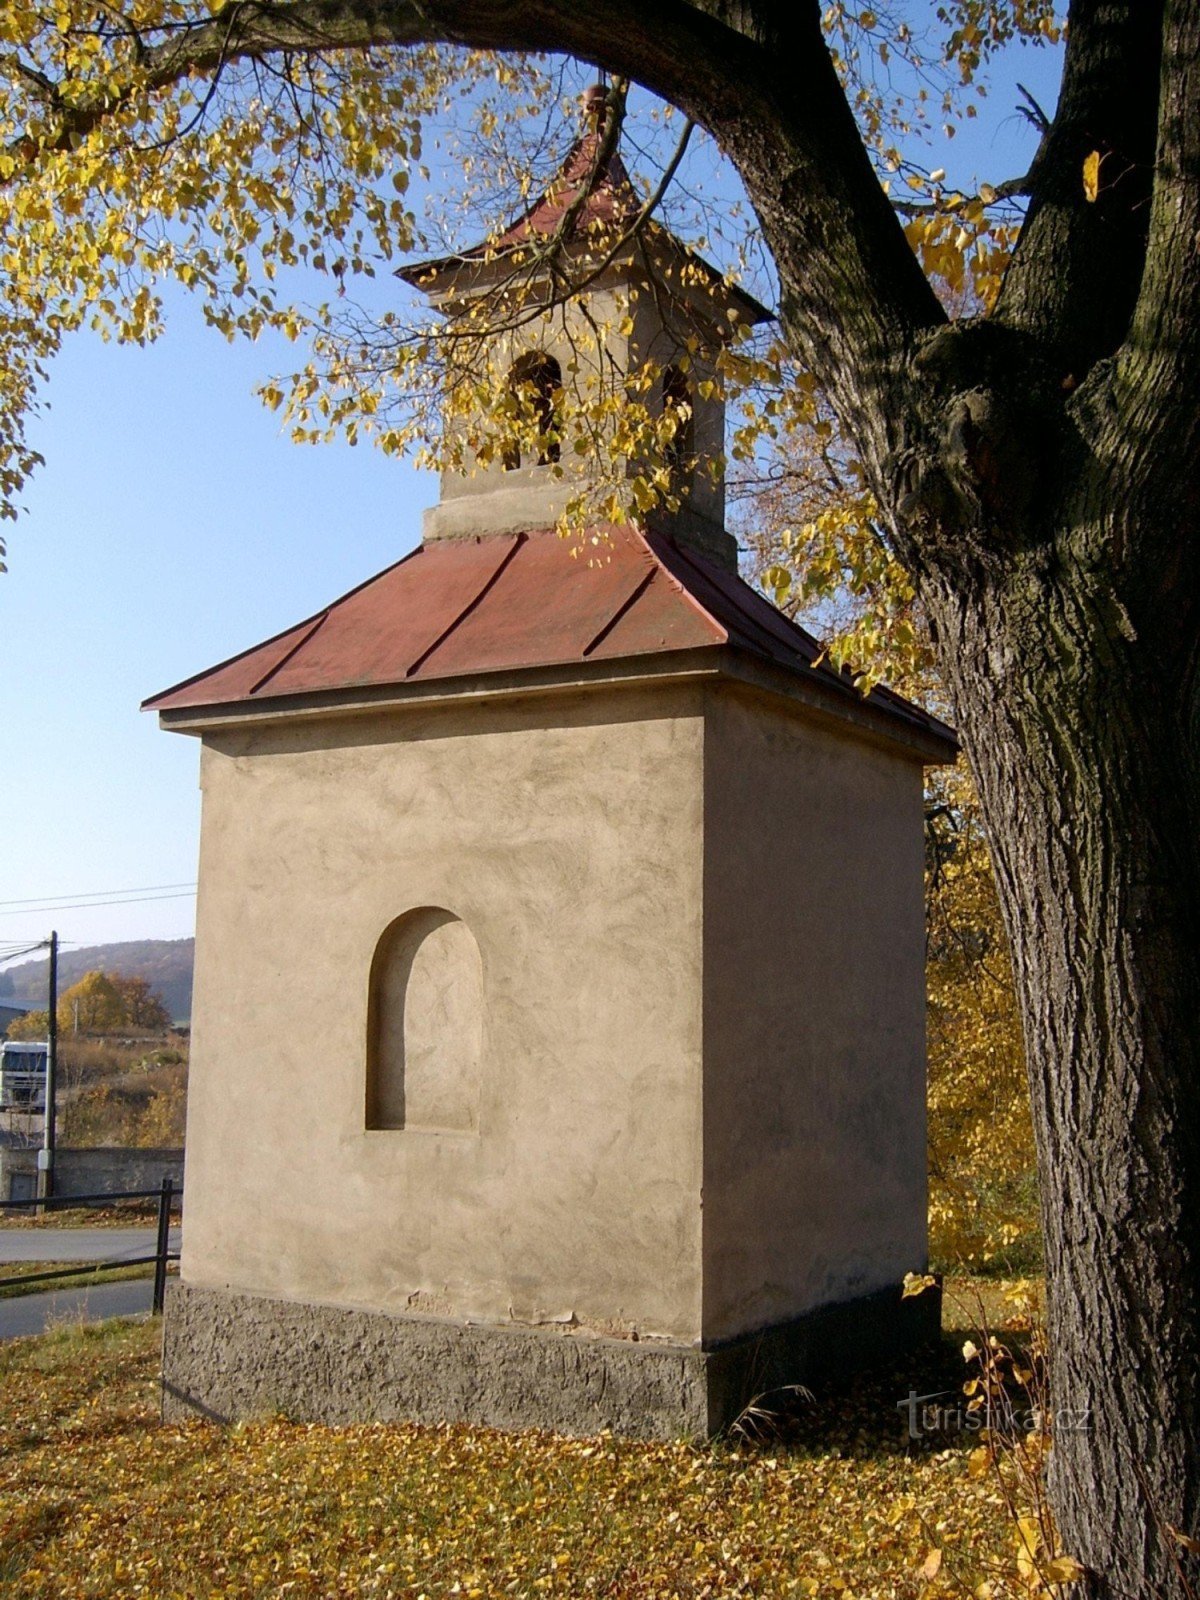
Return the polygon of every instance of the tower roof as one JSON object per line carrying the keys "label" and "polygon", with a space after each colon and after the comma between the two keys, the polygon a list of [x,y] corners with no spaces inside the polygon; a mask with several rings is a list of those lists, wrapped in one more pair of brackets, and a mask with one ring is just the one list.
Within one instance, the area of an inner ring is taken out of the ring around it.
{"label": "tower roof", "polygon": [[486,682],[491,691],[516,692],[540,669],[575,669],[576,676],[636,662],[666,676],[683,662],[715,670],[733,660],[761,667],[774,687],[792,688],[825,713],[897,738],[930,760],[951,760],[956,748],[952,731],[918,707],[883,687],[865,697],[823,657],[817,642],[746,583],[661,533],[631,527],[594,529],[595,542],[582,546],[552,529],[428,543],[305,621],[242,653],[145,701],[171,725],[198,725],[265,713],[421,697],[436,683]]}
{"label": "tower roof", "polygon": [[[396,276],[431,295],[445,295],[460,276],[497,260],[517,266],[529,264],[538,249],[561,232],[564,246],[607,253],[630,241],[623,240],[644,208],[618,149],[604,153],[603,90],[595,85],[585,98],[587,127],[571,148],[557,175],[531,205],[501,232],[463,251],[398,269]],[[641,239],[658,265],[677,277],[682,267],[703,280],[709,293],[716,289],[749,325],[773,320],[773,313],[650,216],[638,225]]]}

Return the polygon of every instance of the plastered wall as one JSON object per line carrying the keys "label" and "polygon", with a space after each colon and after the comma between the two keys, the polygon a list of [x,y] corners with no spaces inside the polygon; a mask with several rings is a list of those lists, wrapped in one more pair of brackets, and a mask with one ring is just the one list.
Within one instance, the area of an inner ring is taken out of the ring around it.
{"label": "plastered wall", "polygon": [[[208,736],[203,759],[204,810],[183,1273],[188,1282],[350,1305],[717,1343],[892,1284],[925,1261],[925,1129],[921,768],[752,692],[723,685],[616,691],[473,710],[409,711]],[[371,967],[382,934],[409,912],[432,931],[412,961],[411,990],[382,988],[375,1036],[418,1077],[373,1114],[368,1097]],[[440,1065],[432,1039],[453,1018],[463,1037]],[[448,979],[466,960],[473,974],[471,1005]]]}
{"label": "plastered wall", "polygon": [[711,696],[706,731],[705,923],[704,1326],[706,1340],[725,1338],[796,1317],[819,1305],[868,1294],[924,1266],[926,1251],[926,1178],[922,775],[920,766],[729,689]]}
{"label": "plastered wall", "polygon": [[[193,1285],[251,1289],[289,1297],[500,1321],[563,1322],[691,1340],[700,1337],[702,718],[700,690],[666,689],[518,708],[404,713],[210,735],[206,740],[183,1275]],[[467,1131],[365,1126],[369,974],[377,940],[400,914],[418,907],[442,908],[461,920],[479,948],[484,1008],[476,1126]]]}
{"label": "plastered wall", "polygon": [[[508,371],[519,357],[534,349],[551,355],[561,364],[564,386],[576,403],[594,407],[611,389],[615,374],[635,371],[649,361],[660,367],[679,358],[695,341],[700,324],[678,308],[673,323],[664,322],[661,299],[649,290],[615,280],[610,273],[608,285],[590,290],[586,316],[574,305],[553,307],[515,334],[498,335],[488,353],[498,375]],[[442,474],[439,503],[424,513],[425,538],[470,537],[552,525],[596,469],[594,458],[566,449],[557,468],[528,461],[509,471],[499,463],[467,473],[447,471]],[[686,540],[696,519],[703,521],[708,544],[722,544],[725,501],[724,476],[707,471],[707,464],[724,452],[724,401],[706,389],[715,372],[711,351],[688,354],[695,451],[701,467],[690,475],[685,493],[686,509],[677,529]],[[603,358],[595,348],[595,327],[605,330]],[[661,391],[657,388],[650,405],[661,410]],[[667,511],[657,519],[669,526],[675,519]],[[735,554],[724,563],[736,567]]]}

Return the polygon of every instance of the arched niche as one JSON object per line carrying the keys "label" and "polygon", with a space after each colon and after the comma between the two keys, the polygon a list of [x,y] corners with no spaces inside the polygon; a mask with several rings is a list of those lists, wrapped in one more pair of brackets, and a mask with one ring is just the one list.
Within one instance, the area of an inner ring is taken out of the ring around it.
{"label": "arched niche", "polygon": [[371,969],[368,1020],[366,1126],[371,1129],[421,1129],[473,1132],[477,1129],[483,1025],[482,965],[478,946],[468,927],[449,910],[425,906],[406,913],[387,926],[376,947]]}

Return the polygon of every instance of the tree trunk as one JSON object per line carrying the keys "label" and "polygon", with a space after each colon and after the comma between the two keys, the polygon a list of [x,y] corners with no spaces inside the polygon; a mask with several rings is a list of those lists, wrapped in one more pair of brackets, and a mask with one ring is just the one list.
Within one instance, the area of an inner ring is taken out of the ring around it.
{"label": "tree trunk", "polygon": [[1077,527],[1053,540],[1053,557],[1021,555],[967,598],[933,582],[926,591],[939,654],[979,785],[1021,996],[1038,1153],[1047,1262],[1054,1423],[1050,1483],[1063,1550],[1091,1569],[1090,1592],[1103,1597],[1189,1595],[1197,1566],[1168,1527],[1196,1534],[1200,1513],[1200,873],[1194,654],[1195,616],[1178,570],[1158,573],[1132,608],[1117,596],[1112,569],[1071,556],[1090,542]]}

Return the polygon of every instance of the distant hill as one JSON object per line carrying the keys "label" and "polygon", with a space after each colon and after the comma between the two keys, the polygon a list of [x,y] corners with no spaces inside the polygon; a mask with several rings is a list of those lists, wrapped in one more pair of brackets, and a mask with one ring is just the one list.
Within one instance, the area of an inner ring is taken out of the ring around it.
{"label": "distant hill", "polygon": [[[128,941],[62,951],[59,958],[59,983],[60,993],[88,972],[99,969],[118,976],[146,978],[161,997],[175,1022],[190,1020],[194,953],[194,939]],[[47,961],[42,959],[21,963],[0,972],[0,1003],[10,1000],[36,1007],[46,1006]]]}

